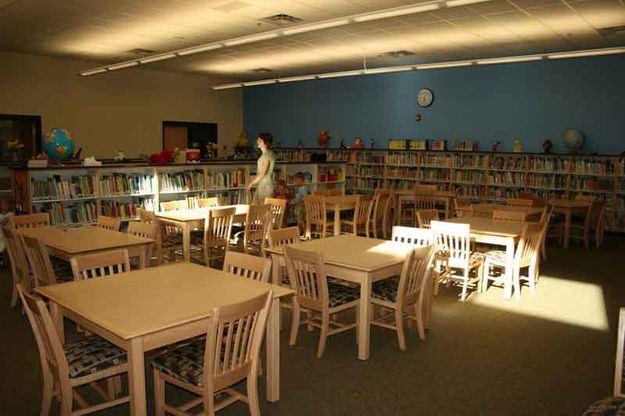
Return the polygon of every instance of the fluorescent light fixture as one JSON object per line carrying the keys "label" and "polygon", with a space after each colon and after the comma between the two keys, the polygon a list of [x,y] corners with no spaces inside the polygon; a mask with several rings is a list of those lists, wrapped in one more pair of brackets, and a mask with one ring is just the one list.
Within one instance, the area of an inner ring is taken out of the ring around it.
{"label": "fluorescent light fixture", "polygon": [[586,50],[570,52],[566,52],[549,54],[546,56],[550,59],[560,59],[581,57],[605,55],[625,53],[625,48],[603,48],[605,49]]}
{"label": "fluorescent light fixture", "polygon": [[299,81],[312,80],[316,79],[318,77],[315,75],[308,75],[306,76],[300,76],[294,77],[282,78],[278,79],[278,82],[281,83],[295,82]]}
{"label": "fluorescent light fixture", "polygon": [[142,59],[138,60],[141,64],[145,64],[175,58],[177,55],[173,53],[168,53],[170,54],[164,54],[152,56]]}
{"label": "fluorescent light fixture", "polygon": [[425,4],[407,7],[400,7],[381,12],[376,12],[368,14],[365,14],[354,17],[354,22],[363,22],[387,18],[400,16],[428,11],[437,10],[440,8],[438,3],[431,3],[429,4]]}
{"label": "fluorescent light fixture", "polygon": [[442,68],[448,68],[468,66],[472,65],[473,61],[454,61],[450,62],[446,62],[436,63],[417,65],[416,68],[418,70],[437,69]]}
{"label": "fluorescent light fixture", "polygon": [[277,79],[267,79],[269,80],[264,80],[245,82],[244,81],[243,86],[255,86],[262,85],[273,84],[277,82]]}
{"label": "fluorescent light fixture", "polygon": [[249,43],[275,38],[279,36],[279,34],[275,32],[271,32],[253,36],[249,36],[236,39],[229,41],[224,42],[224,46],[234,46]]}
{"label": "fluorescent light fixture", "polygon": [[344,71],[332,73],[327,73],[317,75],[319,76],[317,77],[321,79],[330,78],[344,77],[358,75],[363,74],[363,70],[353,70],[349,71]]}
{"label": "fluorescent light fixture", "polygon": [[347,19],[343,19],[339,20],[324,22],[314,24],[297,26],[289,29],[282,30],[283,35],[291,35],[305,32],[312,31],[340,26],[345,25],[351,22]]}
{"label": "fluorescent light fixture", "polygon": [[524,62],[529,61],[535,61],[543,59],[543,55],[533,55],[529,56],[514,56],[510,57],[494,58],[479,60],[476,63],[480,65],[494,64],[503,63]]}
{"label": "fluorescent light fixture", "polygon": [[409,71],[416,69],[414,65],[410,65],[408,66],[399,66],[389,67],[371,68],[367,68],[364,72],[365,76],[367,74],[374,74],[389,73]]}
{"label": "fluorescent light fixture", "polygon": [[447,0],[446,3],[446,7],[450,7],[464,6],[489,1],[491,0]]}
{"label": "fluorescent light fixture", "polygon": [[236,88],[242,87],[244,85],[241,83],[237,83],[233,84],[228,84],[218,85],[213,87],[214,90],[222,90]]}
{"label": "fluorescent light fixture", "polygon": [[108,66],[107,68],[110,72],[111,71],[122,69],[139,65],[139,62],[137,61],[128,61],[130,62],[126,62],[115,65]]}
{"label": "fluorescent light fixture", "polygon": [[97,68],[99,69],[94,69],[81,72],[80,73],[81,76],[88,76],[102,73],[107,72],[107,69],[105,68]]}
{"label": "fluorescent light fixture", "polygon": [[204,52],[221,48],[224,45],[217,43],[219,44],[213,44],[203,45],[195,47],[184,49],[176,52],[178,55],[183,56]]}

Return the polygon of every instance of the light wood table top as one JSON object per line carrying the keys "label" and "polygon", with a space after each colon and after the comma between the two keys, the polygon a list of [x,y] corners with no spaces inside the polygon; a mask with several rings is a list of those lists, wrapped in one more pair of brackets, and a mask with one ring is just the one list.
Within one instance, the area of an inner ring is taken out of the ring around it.
{"label": "light wood table top", "polygon": [[471,233],[478,233],[504,237],[511,237],[515,238],[519,236],[527,223],[518,221],[505,221],[495,220],[491,218],[475,217],[460,217],[446,220],[446,222],[468,224],[470,225]]}
{"label": "light wood table top", "polygon": [[[401,243],[384,240],[348,235],[341,235],[332,237],[307,241],[289,245],[291,247],[303,250],[319,252],[323,254],[326,264],[344,267],[367,272],[372,272],[378,269],[403,262],[406,256],[414,247]],[[266,248],[265,252],[283,255],[282,247]]]}
{"label": "light wood table top", "polygon": [[131,339],[209,317],[212,308],[244,301],[272,289],[276,298],[292,294],[290,289],[235,276],[221,271],[190,263],[177,263],[177,264],[138,270],[107,277],[90,279],[40,287],[37,290],[40,294],[123,339]]}
{"label": "light wood table top", "polygon": [[[155,213],[156,217],[166,219],[182,222],[204,220],[208,211],[213,208],[199,208],[197,209],[166,211]],[[249,209],[249,205],[242,204],[232,205],[214,207],[218,209],[235,207],[235,216],[246,215]]]}
{"label": "light wood table top", "polygon": [[70,228],[51,226],[49,227],[27,228],[19,230],[20,233],[27,236],[41,239],[43,244],[57,251],[73,255],[90,252],[141,245],[152,244],[154,240],[115,231],[111,231],[93,226],[89,226],[77,228]]}

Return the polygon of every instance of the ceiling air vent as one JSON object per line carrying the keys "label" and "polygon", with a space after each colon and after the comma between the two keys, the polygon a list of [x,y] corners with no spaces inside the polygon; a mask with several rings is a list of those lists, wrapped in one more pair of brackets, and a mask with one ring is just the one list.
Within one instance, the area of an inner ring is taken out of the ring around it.
{"label": "ceiling air vent", "polygon": [[380,55],[380,56],[389,57],[399,57],[414,56],[415,54],[416,53],[410,51],[404,50],[399,50],[395,51],[392,51],[386,52]]}
{"label": "ceiling air vent", "polygon": [[603,28],[599,29],[600,33],[604,36],[625,35],[625,26],[614,26],[616,27],[611,27]]}
{"label": "ceiling air vent", "polygon": [[286,14],[277,14],[272,16],[271,16],[258,20],[261,22],[267,23],[276,26],[285,26],[295,24],[303,21],[302,19]]}
{"label": "ceiling air vent", "polygon": [[129,50],[127,52],[134,55],[142,56],[149,55],[157,53],[157,51],[148,49],[140,48],[137,48]]}
{"label": "ceiling air vent", "polygon": [[256,68],[251,70],[251,72],[260,73],[268,73],[273,71],[272,69],[260,67],[261,68]]}

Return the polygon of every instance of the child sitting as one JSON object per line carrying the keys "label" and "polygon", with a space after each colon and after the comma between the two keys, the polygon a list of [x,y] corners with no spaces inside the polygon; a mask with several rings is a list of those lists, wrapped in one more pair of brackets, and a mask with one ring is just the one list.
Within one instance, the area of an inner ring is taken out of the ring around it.
{"label": "child sitting", "polygon": [[276,187],[274,193],[274,198],[286,199],[287,201],[290,200],[290,192],[288,188],[287,187],[286,181],[282,180],[279,180],[276,185]]}

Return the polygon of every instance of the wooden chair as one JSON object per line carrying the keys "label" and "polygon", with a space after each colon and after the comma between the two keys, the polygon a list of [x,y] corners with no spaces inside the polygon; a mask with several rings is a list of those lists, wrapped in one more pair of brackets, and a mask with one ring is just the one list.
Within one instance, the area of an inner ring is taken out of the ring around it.
{"label": "wooden chair", "polygon": [[[580,210],[581,215],[575,215],[572,220],[569,237],[572,241],[579,240],[583,241],[586,251],[590,248],[592,229],[599,211],[605,206],[605,201],[594,199],[588,207]],[[585,200],[583,199],[576,199],[577,200]],[[561,228],[561,234],[563,231]]]}
{"label": "wooden chair", "polygon": [[[293,304],[290,339],[288,344],[292,346],[296,344],[299,326],[304,325],[317,327],[321,330],[318,347],[317,358],[323,357],[328,336],[344,332],[357,327],[357,322],[353,324],[342,324],[335,320],[330,319],[331,315],[350,309],[356,309],[360,301],[360,288],[354,288],[334,283],[328,281],[325,271],[323,254],[296,249],[286,245],[284,250],[290,282],[295,293]],[[300,314],[302,309],[307,310],[307,317],[304,321],[300,321]],[[315,317],[315,313],[321,317]]]}
{"label": "wooden chair", "polygon": [[223,271],[234,275],[248,278],[267,283],[271,272],[271,259],[263,257],[249,255],[247,254],[228,251],[225,256],[223,268]]}
{"label": "wooden chair", "polygon": [[281,229],[284,223],[284,218],[287,208],[288,200],[284,199],[276,198],[265,198],[264,204],[269,205],[271,213],[271,227],[268,229]]}
{"label": "wooden chair", "polygon": [[14,229],[29,228],[35,228],[47,226],[50,226],[50,218],[49,213],[39,213],[35,214],[19,215],[17,216],[13,215],[9,217],[9,223],[10,227]]}
{"label": "wooden chair", "polygon": [[74,280],[88,279],[96,277],[102,277],[130,271],[130,265],[128,253],[127,249],[117,249],[108,251],[82,255],[71,258],[72,269],[74,274]]}
{"label": "wooden chair", "polygon": [[433,254],[433,245],[421,246],[411,251],[404,261],[401,274],[399,280],[391,278],[373,282],[371,296],[371,305],[381,307],[383,313],[379,317],[372,319],[370,324],[394,330],[397,332],[399,348],[403,351],[407,350],[404,329],[404,319],[411,319],[416,322],[420,339],[425,339],[424,311],[429,302],[426,298],[432,294],[431,288],[432,284],[430,270]]}
{"label": "wooden chair", "polygon": [[614,378],[613,395],[622,397],[625,396],[625,392],[623,388],[623,363],[625,351],[624,347],[625,345],[625,308],[621,307],[619,310],[619,315],[617,339],[616,351],[615,368]]}
{"label": "wooden chair", "polygon": [[[258,389],[259,356],[273,292],[269,292],[241,303],[214,308],[210,316],[206,337],[199,337],[167,347],[152,359],[151,364],[153,368],[154,380],[155,414],[160,415],[167,413],[179,415],[189,415],[188,410],[203,404],[202,414],[209,416],[240,399],[249,405],[251,415],[260,416],[260,409]],[[181,406],[177,407],[167,404],[165,391],[167,382],[199,397]],[[246,378],[247,397],[231,387]],[[215,398],[224,392],[228,397],[215,404]]]}
{"label": "wooden chair", "polygon": [[417,224],[419,228],[430,228],[430,221],[434,220],[438,221],[440,218],[438,209],[430,209],[428,210],[417,210],[416,213]]}
{"label": "wooden chair", "polygon": [[[276,230],[270,230],[268,234],[268,243],[269,247],[282,247],[287,245],[296,243],[301,241],[299,233],[299,228],[295,226]],[[285,267],[281,267],[281,272],[280,281],[282,285],[286,286],[291,287],[288,277],[288,273]]]}
{"label": "wooden chair", "polygon": [[[60,403],[60,415],[73,416],[84,415],[129,402],[129,396],[116,397],[114,378],[128,372],[127,358],[124,350],[97,336],[83,336],[63,345],[45,303],[40,299],[27,293],[19,284],[18,290],[28,317],[38,347],[43,378],[43,389],[40,414],[49,416],[53,398]],[[75,389],[86,384],[90,385],[105,402],[90,406],[80,393]],[[106,391],[99,385],[98,381],[106,381]],[[74,401],[79,405],[80,409],[74,410]]]}
{"label": "wooden chair", "polygon": [[425,246],[433,244],[433,233],[431,229],[427,229],[410,227],[398,226],[394,226],[392,229],[392,233],[391,240],[396,242],[400,242],[410,244],[417,246]]}
{"label": "wooden chair", "polygon": [[183,200],[178,200],[174,201],[162,202],[160,204],[160,210],[163,211],[171,211],[184,210],[189,209],[189,205],[187,200]]}
{"label": "wooden chair", "polygon": [[[321,238],[332,235],[333,227],[333,222],[327,220],[327,211],[324,197],[316,195],[306,195],[304,198],[304,203],[306,215],[306,226],[305,235],[307,239],[312,238],[313,233]],[[317,230],[321,227],[321,231]]]}
{"label": "wooden chair", "polygon": [[[450,223],[437,221],[431,221],[431,228],[434,233],[435,247],[435,251],[440,256],[444,255],[447,259],[448,269],[444,273],[439,271],[439,280],[444,277],[449,282],[452,280],[460,280],[462,287],[461,300],[466,300],[468,285],[473,281],[477,283],[478,289],[482,278],[483,256],[479,253],[471,253],[470,246],[470,228],[469,224]],[[456,270],[461,270],[463,274],[459,275],[453,273]],[[476,270],[476,274],[471,279],[470,272]],[[436,287],[439,282],[435,282]]]}
{"label": "wooden chair", "polygon": [[376,189],[374,193],[373,212],[371,219],[370,231],[372,230],[374,238],[378,238],[378,230],[380,230],[380,236],[386,239],[388,232],[388,222],[390,218],[390,208],[392,200],[392,190],[386,189]]}
{"label": "wooden chair", "polygon": [[149,267],[149,263],[152,258],[153,252],[155,245],[158,249],[158,227],[155,223],[137,222],[129,222],[127,230],[127,233],[133,235],[146,238],[153,239],[155,242],[149,245],[146,255],[146,261]]}
{"label": "wooden chair", "polygon": [[[170,225],[164,225],[159,232],[161,241],[160,243],[162,252],[167,254],[167,256],[170,261],[176,261],[176,251],[181,252],[183,248],[182,235],[180,228]],[[179,201],[160,202],[160,210],[165,212],[170,211],[188,210],[188,200],[177,200]]]}
{"label": "wooden chair", "polygon": [[119,231],[120,226],[121,222],[120,219],[112,217],[100,215],[97,219],[97,222],[96,227],[112,231]]}
{"label": "wooden chair", "polygon": [[50,285],[56,283],[56,278],[53,266],[46,246],[37,238],[21,235],[20,238],[21,238],[28,265],[30,271],[29,275],[33,279],[27,287],[31,289],[40,286]]}
{"label": "wooden chair", "polygon": [[369,237],[370,233],[370,226],[373,210],[374,198],[370,196],[360,195],[357,199],[352,219],[342,220],[340,222],[342,230],[344,225],[354,235],[358,235],[361,230],[364,234],[364,236]]}
{"label": "wooden chair", "polygon": [[524,211],[503,210],[494,210],[491,217],[495,220],[503,221],[522,222],[526,221],[527,215]]}
{"label": "wooden chair", "polygon": [[[520,269],[528,267],[528,272],[527,280],[533,295],[535,292],[535,281],[537,280],[539,273],[540,248],[543,236],[543,225],[539,224],[526,224],[523,228],[519,242],[515,248],[512,276],[512,283],[514,286],[517,298],[520,297]],[[506,251],[495,250],[485,253],[484,270],[482,281],[481,290],[485,292],[489,280],[502,280],[491,278],[489,274],[491,267],[496,267],[505,268],[506,262]]]}
{"label": "wooden chair", "polygon": [[137,217],[138,215],[140,221],[142,222],[149,223],[155,223],[157,222],[156,217],[153,211],[150,211],[143,208],[137,208]]}
{"label": "wooden chair", "polygon": [[313,195],[322,196],[340,196],[344,194],[344,192],[340,189],[330,189],[318,190],[320,189],[313,191]]}
{"label": "wooden chair", "polygon": [[201,241],[196,241],[196,244],[202,245],[203,259],[204,263],[209,267],[212,260],[224,258],[228,251],[232,229],[236,208],[232,207],[228,208],[215,208],[208,211],[207,216],[204,222],[204,232]]}
{"label": "wooden chair", "polygon": [[547,260],[546,243],[547,236],[553,209],[553,206],[549,205],[545,205],[540,219],[540,223],[543,227],[542,228],[541,251],[541,255],[543,260]]}
{"label": "wooden chair", "polygon": [[12,279],[12,286],[11,307],[13,307],[17,304],[17,300],[19,296],[17,289],[17,284],[22,284],[29,292],[33,288],[29,286],[31,281],[28,263],[21,238],[13,229],[8,227],[2,227],[2,232],[6,242],[6,246],[11,267]]}
{"label": "wooden chair", "polygon": [[505,203],[510,206],[525,206],[529,207],[533,206],[534,202],[533,199],[512,198],[508,198]]}
{"label": "wooden chair", "polygon": [[269,205],[263,205],[250,205],[246,215],[243,239],[243,251],[248,254],[262,255],[266,242],[268,228],[271,226],[271,209]]}
{"label": "wooden chair", "polygon": [[466,211],[460,208],[466,207],[470,207],[471,205],[471,199],[468,197],[454,197],[453,200],[453,208],[455,216],[458,217],[465,216]]}
{"label": "wooden chair", "polygon": [[207,198],[201,198],[197,199],[197,208],[211,208],[218,207],[220,204],[219,197],[211,197]]}
{"label": "wooden chair", "polygon": [[598,215],[594,224],[595,230],[595,240],[597,248],[601,247],[604,241],[605,223],[605,216],[607,204],[604,200],[598,213]]}

